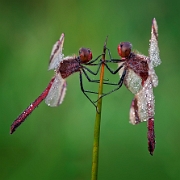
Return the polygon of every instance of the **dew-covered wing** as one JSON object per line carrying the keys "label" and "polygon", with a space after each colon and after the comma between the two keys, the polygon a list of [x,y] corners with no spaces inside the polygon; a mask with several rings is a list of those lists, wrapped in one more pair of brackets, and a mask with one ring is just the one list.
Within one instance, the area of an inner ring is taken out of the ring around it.
{"label": "dew-covered wing", "polygon": [[55,43],[53,47],[51,52],[49,66],[48,70],[55,69],[57,69],[60,63],[63,59],[64,55],[62,53],[63,48],[64,38],[65,37],[63,33],[62,33],[59,40]]}
{"label": "dew-covered wing", "polygon": [[153,92],[153,87],[151,82],[151,78],[149,77],[145,82],[143,87],[135,96],[135,97],[132,102],[130,110],[130,123],[135,124],[137,124],[141,122],[146,121],[151,118],[154,118],[154,108],[155,104]]}
{"label": "dew-covered wing", "polygon": [[130,68],[126,70],[126,74],[124,79],[124,83],[127,88],[134,94],[137,94],[142,88],[142,78],[131,69]]}
{"label": "dew-covered wing", "polygon": [[158,28],[157,23],[154,17],[152,24],[151,35],[149,51],[149,58],[148,62],[149,66],[149,74],[151,78],[153,87],[156,87],[158,84],[158,78],[155,72],[154,67],[156,67],[161,64],[161,61],[159,55],[158,38]]}
{"label": "dew-covered wing", "polygon": [[149,52],[149,54],[150,60],[153,67],[156,67],[161,64],[161,61],[159,55],[158,39],[158,28],[157,23],[154,17],[152,24],[151,35],[150,43]]}
{"label": "dew-covered wing", "polygon": [[62,78],[60,74],[61,73],[57,73],[55,77],[55,79],[49,92],[45,100],[45,103],[49,106],[53,107],[57,106],[61,104],[64,98],[66,91],[66,83],[65,79]]}

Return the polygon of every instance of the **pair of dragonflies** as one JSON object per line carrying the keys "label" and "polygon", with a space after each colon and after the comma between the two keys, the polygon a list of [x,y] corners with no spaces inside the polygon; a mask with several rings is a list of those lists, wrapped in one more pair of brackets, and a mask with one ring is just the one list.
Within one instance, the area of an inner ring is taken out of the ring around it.
{"label": "pair of dragonflies", "polygon": [[[96,59],[92,60],[92,52],[87,48],[80,48],[79,52],[79,56],[70,56],[64,57],[63,52],[62,54],[64,39],[64,34],[62,34],[60,38],[53,47],[50,58],[49,66],[49,70],[54,69],[55,75],[51,80],[47,87],[37,99],[21,114],[18,117],[12,124],[10,133],[12,134],[16,129],[27,117],[45,98],[45,103],[52,107],[57,106],[61,104],[64,98],[66,91],[66,78],[75,72],[79,72],[81,90],[94,106],[96,106],[92,100],[88,97],[87,93],[92,93],[97,94],[97,92],[90,91],[84,90],[82,80],[82,72],[88,80],[88,81],[98,83],[100,80],[91,80],[86,71],[94,75],[98,74],[101,64],[104,63],[108,70],[113,74],[119,73],[120,77],[119,83],[115,84],[105,81],[104,84],[114,85],[118,86],[108,93],[104,94],[99,98],[101,98],[119,89],[122,85],[124,83],[127,88],[135,95],[134,99],[132,101],[130,109],[130,123],[135,124],[145,121],[147,121],[148,125],[148,148],[151,155],[152,155],[155,147],[154,120],[154,102],[153,87],[156,87],[158,84],[158,78],[154,71],[154,67],[158,66],[161,62],[159,56],[158,39],[158,31],[157,24],[155,19],[153,19],[151,33],[150,45],[149,50],[149,57],[131,51],[132,47],[131,43],[127,42],[123,42],[118,45],[118,53],[122,59],[112,59],[110,51],[107,47],[107,49],[111,60],[99,61],[99,63],[95,63],[101,56],[100,54]],[[117,63],[118,67],[116,71],[112,71],[108,65],[108,63]],[[98,66],[97,71],[95,72],[91,71],[87,66]]]}

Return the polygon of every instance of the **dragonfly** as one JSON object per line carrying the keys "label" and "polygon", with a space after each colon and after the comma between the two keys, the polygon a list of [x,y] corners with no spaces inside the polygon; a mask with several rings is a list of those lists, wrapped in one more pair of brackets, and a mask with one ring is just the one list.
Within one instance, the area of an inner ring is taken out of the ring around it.
{"label": "dragonfly", "polygon": [[[51,52],[49,64],[49,69],[47,70],[52,70],[52,68],[55,72],[54,76],[51,80],[48,85],[39,97],[24,110],[17,118],[12,124],[10,130],[10,134],[12,134],[21,123],[25,121],[25,120],[41,102],[45,99],[45,102],[48,106],[55,107],[59,105],[63,102],[66,92],[67,87],[66,80],[67,77],[76,72],[79,72],[80,84],[81,90],[83,93],[96,108],[96,106],[94,103],[86,93],[89,93],[98,94],[97,92],[89,91],[90,90],[85,90],[83,86],[82,75],[83,73],[89,82],[94,82],[98,83],[100,81],[98,80],[92,80],[88,75],[86,71],[94,75],[97,75],[99,71],[101,64],[102,63],[94,64],[94,62],[98,60],[101,55],[99,55],[96,59],[92,60],[92,53],[90,49],[88,48],[80,48],[79,52],[79,56],[66,56],[65,58],[63,53],[62,53],[65,35],[62,33],[59,40],[55,43],[53,47]],[[90,69],[85,66],[88,65],[97,65],[98,67],[96,72],[91,71]]]}
{"label": "dragonfly", "polygon": [[[147,132],[148,142],[148,150],[152,156],[155,148],[155,135],[154,128],[155,100],[153,92],[153,88],[158,86],[158,78],[155,72],[154,68],[161,64],[161,61],[159,56],[158,37],[158,28],[157,23],[155,17],[152,22],[151,35],[149,50],[149,57],[136,52],[132,52],[132,44],[129,42],[121,42],[118,46],[117,50],[121,60],[116,59],[112,59],[109,48],[107,49],[111,60],[106,60],[105,65],[109,71],[113,74],[119,72],[120,78],[119,82],[117,84],[109,83],[103,83],[106,84],[117,85],[119,86],[108,93],[101,96],[101,98],[117,90],[124,84],[135,96],[131,103],[130,112],[130,123],[134,125],[138,124],[141,122],[147,121],[148,133]],[[111,70],[107,64],[108,62],[118,63],[118,67],[115,71]]]}

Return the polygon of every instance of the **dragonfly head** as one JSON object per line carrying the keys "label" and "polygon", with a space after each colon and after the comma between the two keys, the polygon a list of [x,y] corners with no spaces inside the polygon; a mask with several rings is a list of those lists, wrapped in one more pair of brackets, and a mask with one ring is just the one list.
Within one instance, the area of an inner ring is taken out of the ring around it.
{"label": "dragonfly head", "polygon": [[80,48],[79,51],[79,56],[81,63],[85,63],[89,62],[92,58],[92,53],[90,49],[88,48]]}
{"label": "dragonfly head", "polygon": [[130,53],[131,55],[132,44],[129,42],[121,42],[118,46],[117,51],[118,49],[118,53],[122,58],[126,58],[129,57]]}

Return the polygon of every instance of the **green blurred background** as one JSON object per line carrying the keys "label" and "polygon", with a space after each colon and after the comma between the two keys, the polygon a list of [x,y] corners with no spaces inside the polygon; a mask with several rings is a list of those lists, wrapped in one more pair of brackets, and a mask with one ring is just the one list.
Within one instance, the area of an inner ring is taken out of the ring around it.
{"label": "green blurred background", "polygon": [[[137,1],[132,0],[126,1],[119,0],[113,1],[64,1],[33,0],[27,2],[18,0],[14,1],[4,1],[0,0],[0,73],[1,77],[0,100],[0,179],[4,180],[29,179],[42,179],[85,180],[91,179],[91,170],[94,120],[95,120],[95,109],[80,91],[78,73],[68,78],[68,87],[66,96],[62,105],[57,108],[50,108],[43,102],[16,131],[13,135],[9,134],[10,125],[13,121],[45,88],[53,75],[53,71],[47,72],[49,58],[52,47],[63,31],[65,34],[64,55],[76,54],[81,46],[92,48],[94,58],[101,54],[104,41],[109,34],[108,45],[114,58],[118,58],[117,46],[120,41],[130,41],[135,49],[148,56],[148,50],[152,18],[156,17],[159,28],[159,44],[162,63],[155,71],[159,77],[159,86],[154,91],[156,102],[155,128],[157,145],[153,157],[147,152],[147,133],[146,122],[136,126],[129,125],[129,108],[133,95],[124,87],[103,99],[99,165],[98,180],[139,179],[155,180],[180,179],[180,145],[179,140],[180,136],[179,99],[180,86],[179,53],[180,30],[179,9],[180,5],[179,1],[158,0],[145,1],[141,0]],[[84,81],[85,88],[97,91],[98,86]],[[112,76],[106,72],[105,78],[110,78],[114,82],[118,82],[118,75]],[[114,87],[103,87],[106,92]],[[90,96],[95,100],[98,96]],[[116,69],[116,64],[110,67]]]}

